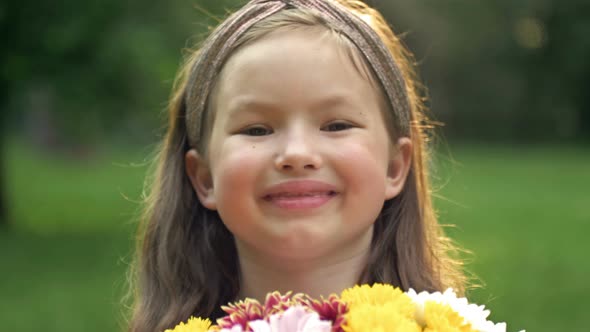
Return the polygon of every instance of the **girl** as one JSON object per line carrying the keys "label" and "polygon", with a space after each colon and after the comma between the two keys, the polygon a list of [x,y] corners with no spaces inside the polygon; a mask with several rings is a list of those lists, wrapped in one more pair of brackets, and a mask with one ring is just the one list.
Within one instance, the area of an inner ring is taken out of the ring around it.
{"label": "girl", "polygon": [[264,294],[273,290],[303,292],[315,297],[337,292],[358,283],[388,283],[402,288],[432,291],[453,287],[461,292],[465,283],[457,261],[450,258],[451,246],[439,227],[431,202],[427,170],[426,132],[429,128],[409,55],[378,12],[354,0],[253,0],[220,24],[199,49],[189,57],[179,76],[170,106],[169,129],[161,148],[138,239],[135,268],[136,298],[130,332],[163,331],[192,316],[218,318],[220,305],[248,297],[264,300]]}

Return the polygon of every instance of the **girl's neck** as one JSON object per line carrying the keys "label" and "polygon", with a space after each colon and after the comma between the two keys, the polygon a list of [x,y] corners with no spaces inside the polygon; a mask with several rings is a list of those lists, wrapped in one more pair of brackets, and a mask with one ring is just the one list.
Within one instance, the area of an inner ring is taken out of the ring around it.
{"label": "girl's neck", "polygon": [[304,261],[263,257],[246,253],[240,250],[240,269],[241,274],[239,299],[254,298],[261,302],[265,300],[266,294],[276,290],[283,294],[288,291],[307,294],[315,298],[322,296],[326,297],[334,293],[338,294],[344,289],[356,285],[366,265],[369,253],[370,238],[367,245],[345,253],[341,252],[337,254]]}

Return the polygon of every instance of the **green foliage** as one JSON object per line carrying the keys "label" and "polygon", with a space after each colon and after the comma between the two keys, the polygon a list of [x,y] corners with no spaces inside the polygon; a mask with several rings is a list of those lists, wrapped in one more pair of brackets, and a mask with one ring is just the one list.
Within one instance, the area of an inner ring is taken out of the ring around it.
{"label": "green foliage", "polygon": [[585,36],[590,32],[590,23],[585,14],[590,8],[588,1],[572,0],[561,1],[545,0],[517,1],[506,0],[494,1],[454,1],[423,0],[409,1],[374,2],[380,5],[394,28],[398,31],[408,33],[404,39],[416,55],[426,86],[430,92],[430,105],[437,119],[446,124],[445,131],[449,137],[461,139],[531,142],[554,142],[590,139],[590,117],[587,87],[590,83],[590,44]]}
{"label": "green foliage", "polygon": [[[189,40],[199,39],[215,19],[200,11],[189,1],[181,0],[152,3],[148,5],[143,1],[118,1],[114,0],[86,1],[33,2],[27,0],[6,2],[3,12],[11,14],[2,16],[2,27],[13,42],[2,44],[2,64],[0,78],[6,85],[8,98],[2,100],[0,108],[13,114],[8,121],[15,123],[19,120],[29,121],[29,117],[36,117],[39,112],[48,113],[52,123],[47,125],[55,126],[61,140],[72,140],[94,143],[120,131],[129,136],[129,129],[142,135],[160,125],[160,112],[164,107],[182,56],[181,51]],[[221,11],[227,3],[217,1],[217,12]]]}
{"label": "green foliage", "polygon": [[[161,125],[160,111],[164,108],[185,47],[196,45],[211,27],[246,0],[177,0],[158,2],[105,0],[79,1],[67,0],[53,1],[10,0],[0,4],[0,26],[7,41],[0,46],[1,111],[5,121],[12,125],[37,121],[53,128],[61,142],[94,143],[114,134],[145,142],[151,140],[153,129]],[[417,56],[421,72],[430,91],[432,109],[437,118],[447,124],[446,131],[449,136],[461,138],[530,141],[558,141],[590,138],[590,106],[586,91],[590,83],[590,44],[586,36],[590,33],[590,22],[584,14],[590,9],[586,0],[480,1],[454,1],[422,0],[418,1],[367,1],[380,9],[398,32],[409,32],[404,39]]]}

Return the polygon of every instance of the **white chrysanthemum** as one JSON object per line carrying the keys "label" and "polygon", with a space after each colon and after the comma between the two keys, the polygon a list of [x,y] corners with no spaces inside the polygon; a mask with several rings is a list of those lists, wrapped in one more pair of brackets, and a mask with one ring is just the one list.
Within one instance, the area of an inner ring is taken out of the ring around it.
{"label": "white chrysanthemum", "polygon": [[282,313],[271,315],[268,322],[264,320],[258,320],[250,322],[249,325],[254,332],[330,332],[333,324],[329,321],[322,321],[316,312],[308,312],[301,306],[295,306],[288,309]]}
{"label": "white chrysanthemum", "polygon": [[483,305],[469,304],[466,298],[458,298],[453,290],[450,288],[443,293],[437,292],[431,293],[425,292],[417,293],[411,288],[407,293],[416,305],[416,319],[421,326],[425,325],[424,311],[425,303],[429,301],[433,301],[439,303],[448,305],[461,316],[465,319],[465,322],[469,323],[474,330],[484,332],[506,332],[506,323],[496,323],[486,320],[490,313]]}

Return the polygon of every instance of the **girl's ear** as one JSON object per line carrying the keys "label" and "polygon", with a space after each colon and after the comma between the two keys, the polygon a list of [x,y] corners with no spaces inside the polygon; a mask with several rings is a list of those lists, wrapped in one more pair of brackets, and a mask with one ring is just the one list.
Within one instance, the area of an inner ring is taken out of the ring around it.
{"label": "girl's ear", "polygon": [[402,137],[397,142],[396,147],[393,148],[391,160],[389,162],[388,169],[385,192],[386,199],[390,199],[396,197],[402,190],[406,180],[406,178],[410,168],[412,160],[412,143],[409,137]]}
{"label": "girl's ear", "polygon": [[185,166],[186,172],[197,195],[199,200],[203,206],[211,210],[216,210],[216,202],[213,185],[212,176],[206,161],[199,154],[195,149],[190,149],[185,155]]}

